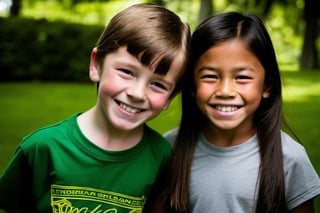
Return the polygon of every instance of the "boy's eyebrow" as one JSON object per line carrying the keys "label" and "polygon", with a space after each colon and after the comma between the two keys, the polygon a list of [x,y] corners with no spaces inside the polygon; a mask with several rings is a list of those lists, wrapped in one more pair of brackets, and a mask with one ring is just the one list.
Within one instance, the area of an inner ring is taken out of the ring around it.
{"label": "boy's eyebrow", "polygon": [[116,59],[115,61],[116,65],[121,66],[125,66],[131,68],[129,69],[135,68],[133,69],[138,68],[139,68],[139,66],[143,65],[141,64],[140,64],[134,61],[130,61],[126,60],[127,61],[119,60]]}

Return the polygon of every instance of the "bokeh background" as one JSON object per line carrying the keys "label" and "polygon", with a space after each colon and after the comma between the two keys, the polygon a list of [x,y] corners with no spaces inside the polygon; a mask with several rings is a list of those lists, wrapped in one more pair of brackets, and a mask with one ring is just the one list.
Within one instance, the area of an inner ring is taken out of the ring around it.
{"label": "bokeh background", "polygon": [[[284,112],[288,122],[305,147],[316,170],[320,175],[320,126],[318,121],[320,112],[320,39],[319,35],[320,15],[318,11],[320,7],[320,1],[316,0],[161,0],[154,1],[120,0],[0,0],[0,155],[0,173],[2,173],[22,138],[33,130],[66,118],[75,113],[85,111],[96,103],[96,89],[94,84],[89,81],[88,70],[90,53],[104,27],[117,12],[135,3],[148,2],[156,2],[176,12],[182,19],[190,24],[192,30],[203,20],[213,14],[231,10],[256,14],[263,19],[271,36],[276,52],[283,79]],[[179,125],[180,111],[179,95],[165,112],[148,124],[162,133]],[[320,212],[320,201],[319,197],[316,201],[316,212]]]}

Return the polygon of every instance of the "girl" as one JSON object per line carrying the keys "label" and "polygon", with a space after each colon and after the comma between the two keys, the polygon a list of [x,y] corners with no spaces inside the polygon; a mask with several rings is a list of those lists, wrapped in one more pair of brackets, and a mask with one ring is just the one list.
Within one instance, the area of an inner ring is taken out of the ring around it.
{"label": "girl", "polygon": [[[320,180],[309,160],[304,148],[280,129],[287,127],[282,115],[282,102],[280,74],[271,40],[261,20],[253,15],[244,15],[234,12],[229,12],[214,16],[200,24],[192,35],[191,46],[191,63],[186,74],[182,95],[182,118],[179,130],[173,130],[166,135],[168,139],[174,143],[174,152],[169,167],[171,176],[167,178],[166,189],[162,192],[167,204],[167,209],[178,212],[233,212],[242,213],[254,212],[259,213],[270,212],[274,213],[293,212],[314,212],[313,199],[320,194]],[[152,207],[159,212],[164,212],[159,202]]]}

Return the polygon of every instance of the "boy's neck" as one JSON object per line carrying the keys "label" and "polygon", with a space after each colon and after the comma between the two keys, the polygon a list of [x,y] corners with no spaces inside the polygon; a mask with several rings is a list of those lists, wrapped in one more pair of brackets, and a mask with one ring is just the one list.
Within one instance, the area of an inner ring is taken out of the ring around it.
{"label": "boy's neck", "polygon": [[78,116],[78,119],[77,119],[79,127],[84,136],[90,141],[97,146],[103,149],[113,151],[117,151],[129,149],[138,144],[142,138],[144,130],[144,126],[141,126],[132,130],[122,130],[112,128],[105,123],[103,117],[95,107],[94,107]]}

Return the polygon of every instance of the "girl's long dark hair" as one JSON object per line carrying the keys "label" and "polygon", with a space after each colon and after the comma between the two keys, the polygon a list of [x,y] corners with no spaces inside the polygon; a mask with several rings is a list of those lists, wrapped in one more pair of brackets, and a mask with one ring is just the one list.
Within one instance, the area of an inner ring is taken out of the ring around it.
{"label": "girl's long dark hair", "polygon": [[271,94],[269,98],[263,99],[254,116],[254,123],[257,128],[257,135],[259,143],[260,157],[259,178],[257,184],[257,199],[254,207],[256,213],[280,213],[287,212],[285,200],[285,188],[281,139],[281,129],[285,124],[282,114],[282,106],[281,83],[280,74],[273,46],[269,35],[264,25],[260,19],[254,15],[245,15],[235,12],[228,12],[213,16],[198,26],[192,36],[191,45],[191,55],[190,64],[184,79],[184,84],[182,92],[182,117],[180,125],[180,129],[177,137],[170,165],[170,176],[167,190],[165,194],[168,198],[168,202],[171,208],[178,212],[188,212],[188,192],[190,177],[190,173],[195,147],[199,137],[199,134],[206,119],[197,107],[194,95],[196,90],[194,82],[193,66],[200,56],[210,48],[220,43],[236,38],[242,40],[250,51],[257,57],[264,68],[265,72],[265,82],[264,86],[271,89]]}

